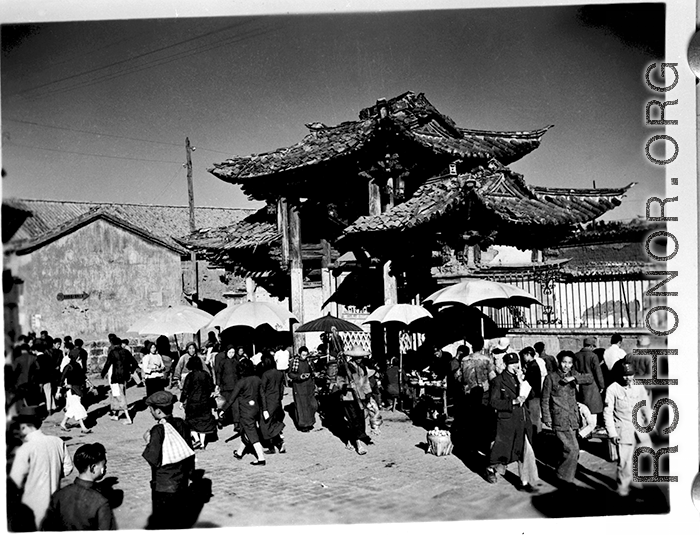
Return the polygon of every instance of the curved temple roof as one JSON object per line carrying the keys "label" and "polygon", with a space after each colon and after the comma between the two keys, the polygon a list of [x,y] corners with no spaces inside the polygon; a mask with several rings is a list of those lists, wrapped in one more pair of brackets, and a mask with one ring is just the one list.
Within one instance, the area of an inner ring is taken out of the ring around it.
{"label": "curved temple roof", "polygon": [[[318,164],[328,162],[356,153],[369,145],[377,133],[383,121],[390,121],[400,126],[403,133],[407,138],[437,153],[459,157],[486,160],[496,158],[504,164],[513,163],[538,147],[542,137],[551,126],[532,131],[518,132],[473,130],[459,127],[448,117],[438,112],[422,93],[418,95],[408,92],[387,101],[379,101],[376,105],[362,110],[359,121],[349,121],[330,127],[320,123],[310,123],[306,125],[311,132],[295,145],[268,152],[241,157],[232,157],[208,170],[223,181],[241,184],[250,179],[269,176],[284,172],[294,171]],[[386,108],[386,119],[382,118],[383,108]]]}
{"label": "curved temple roof", "polygon": [[493,159],[486,168],[480,168],[469,174],[437,177],[426,182],[405,202],[381,214],[361,217],[345,229],[343,237],[363,233],[410,229],[428,223],[462,207],[471,199],[476,199],[502,219],[504,223],[516,225],[570,225],[593,220],[621,203],[621,199],[629,188],[634,187],[634,182],[623,188],[609,189],[574,189],[535,187],[527,185],[521,176]]}

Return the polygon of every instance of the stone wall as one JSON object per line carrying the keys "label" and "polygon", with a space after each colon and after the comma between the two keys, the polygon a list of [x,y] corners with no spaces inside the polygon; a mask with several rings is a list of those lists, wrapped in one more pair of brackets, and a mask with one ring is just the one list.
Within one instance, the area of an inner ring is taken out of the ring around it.
{"label": "stone wall", "polygon": [[123,336],[130,324],[140,315],[158,307],[181,304],[182,290],[182,278],[179,254],[147,240],[105,221],[97,220],[27,255],[13,256],[7,259],[13,274],[24,281],[19,304],[21,332],[47,330],[54,336],[70,335],[74,338],[82,338],[88,346],[91,341],[104,341],[110,331]]}

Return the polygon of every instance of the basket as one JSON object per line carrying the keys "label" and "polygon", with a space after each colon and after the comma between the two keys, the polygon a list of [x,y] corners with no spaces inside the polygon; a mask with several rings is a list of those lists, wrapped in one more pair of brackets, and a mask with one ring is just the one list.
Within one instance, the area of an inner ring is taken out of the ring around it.
{"label": "basket", "polygon": [[453,446],[450,435],[431,435],[427,435],[428,453],[438,456],[447,456],[452,452]]}

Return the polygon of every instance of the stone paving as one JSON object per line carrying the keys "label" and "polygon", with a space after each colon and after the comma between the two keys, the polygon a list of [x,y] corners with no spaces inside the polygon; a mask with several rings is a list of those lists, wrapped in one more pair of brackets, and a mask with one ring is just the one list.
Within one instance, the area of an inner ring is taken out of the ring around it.
{"label": "stone paving", "polygon": [[[539,473],[543,480],[536,496],[518,491],[513,484],[517,479],[517,463],[509,466],[511,473],[492,486],[456,456],[436,457],[425,452],[426,431],[412,424],[404,413],[383,411],[384,423],[365,456],[360,456],[348,449],[318,421],[316,429],[309,433],[298,432],[287,415],[285,432],[288,454],[268,455],[266,467],[251,466],[252,454],[237,462],[231,452],[239,443],[230,426],[219,432],[219,441],[209,444],[207,450],[197,452],[196,468],[205,472],[196,489],[204,505],[194,527],[287,525],[438,521],[505,518],[532,518],[586,514],[620,514],[621,510],[613,492],[615,465],[587,451],[581,453],[578,496],[587,503],[597,504],[579,508],[548,482],[553,480],[550,470],[541,464]],[[102,442],[108,451],[108,482],[112,482],[120,505],[114,511],[121,529],[142,529],[150,513],[150,468],[141,455],[144,446],[143,433],[155,424],[148,411],[137,412],[131,427],[111,420],[105,415],[106,400],[88,409],[96,419],[92,434],[82,436],[76,427],[66,434],[56,426],[61,414],[52,415],[44,424],[44,432],[64,437],[71,455],[83,443]],[[628,512],[651,512],[649,502],[658,503],[664,489],[648,488],[643,492],[655,492],[651,499],[642,497],[627,503]],[[144,397],[145,388],[130,387],[128,398],[131,405]],[[285,406],[293,400],[289,388],[284,399]],[[178,403],[174,414],[183,415]]]}

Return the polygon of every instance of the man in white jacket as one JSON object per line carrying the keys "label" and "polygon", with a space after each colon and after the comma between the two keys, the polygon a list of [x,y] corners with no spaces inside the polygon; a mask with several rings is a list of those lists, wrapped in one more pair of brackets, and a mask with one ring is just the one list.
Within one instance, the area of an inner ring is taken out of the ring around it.
{"label": "man in white jacket", "polygon": [[604,412],[605,426],[610,440],[617,445],[618,451],[617,484],[617,491],[620,496],[628,496],[633,479],[633,459],[634,451],[637,445],[652,446],[647,433],[639,433],[635,428],[633,422],[635,405],[640,402],[646,402],[639,412],[642,421],[637,423],[644,427],[649,423],[650,405],[647,391],[643,386],[634,384],[634,368],[629,364],[624,364],[621,369],[622,377],[607,388]]}

